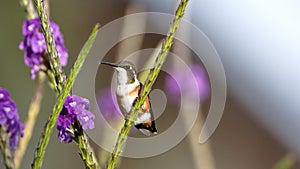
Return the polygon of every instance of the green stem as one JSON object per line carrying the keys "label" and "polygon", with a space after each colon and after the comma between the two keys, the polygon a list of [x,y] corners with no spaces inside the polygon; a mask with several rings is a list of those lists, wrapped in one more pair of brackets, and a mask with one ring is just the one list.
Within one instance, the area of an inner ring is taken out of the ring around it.
{"label": "green stem", "polygon": [[2,128],[0,128],[0,149],[2,153],[3,157],[4,164],[6,168],[7,169],[15,169],[15,166],[13,158],[13,154],[9,146],[9,136],[6,131]]}
{"label": "green stem", "polygon": [[[33,169],[38,169],[41,167],[43,160],[46,148],[49,142],[50,137],[53,129],[54,128],[57,121],[58,116],[61,111],[66,98],[68,95],[80,70],[89,51],[94,41],[100,25],[96,25],[93,30],[88,40],[85,44],[78,57],[73,67],[70,72],[70,74],[62,91],[58,98],[58,99],[46,124],[44,128],[44,130],[37,146],[34,159],[32,166]],[[88,146],[83,144],[87,143],[85,142],[81,142],[83,143],[79,144],[80,150],[82,147],[86,149],[85,151],[93,153],[91,149],[87,150]],[[80,124],[79,125],[81,128]]]}
{"label": "green stem", "polygon": [[[80,150],[80,155],[82,159],[84,162],[86,168],[91,169],[99,169],[97,161],[95,157],[95,154],[91,148],[87,139],[87,137],[84,132],[83,133],[82,127],[79,122],[76,121],[73,126],[74,130],[74,140],[77,142],[79,150]],[[89,38],[85,44],[78,57],[78,60],[84,56],[86,56],[88,53],[94,41],[98,30],[100,26],[98,23],[94,28]],[[74,69],[76,66],[75,64]]]}
{"label": "green stem", "polygon": [[83,131],[83,130],[79,122],[77,121],[73,124],[74,132],[74,139],[76,143],[77,143],[79,148],[80,154],[81,157],[84,162],[86,169],[99,169],[97,161],[93,152],[89,151],[91,148],[88,141],[87,137]]}
{"label": "green stem", "polygon": [[50,68],[54,76],[55,80],[55,84],[54,85],[58,91],[57,94],[61,92],[63,87],[64,87],[65,83],[66,76],[65,75],[59,61],[59,56],[56,47],[53,35],[51,31],[50,25],[49,18],[47,14],[46,6],[42,0],[34,0],[34,3],[41,22],[41,25],[43,33],[45,38],[48,54],[49,54]]}
{"label": "green stem", "polygon": [[29,107],[27,120],[24,127],[24,137],[20,139],[19,145],[14,158],[16,169],[18,169],[19,168],[22,161],[24,155],[27,149],[27,147],[32,135],[36,121],[36,119],[39,113],[40,107],[41,102],[43,97],[43,91],[45,76],[44,72],[39,72],[37,79],[36,89],[34,97],[33,97]]}
{"label": "green stem", "polygon": [[132,125],[136,116],[138,111],[143,104],[146,98],[149,94],[152,87],[156,79],[165,60],[168,52],[171,46],[173,41],[174,35],[179,25],[180,21],[184,14],[188,1],[189,0],[181,0],[181,1],[176,11],[175,17],[172,22],[169,31],[160,51],[160,52],[156,59],[154,66],[154,71],[150,72],[138,98],[134,105],[133,109],[131,109],[130,116],[128,120],[126,120],[124,125],[121,130],[117,139],[117,141],[112,154],[111,158],[109,159],[107,169],[114,169],[116,165],[121,152],[125,144],[126,139]]}

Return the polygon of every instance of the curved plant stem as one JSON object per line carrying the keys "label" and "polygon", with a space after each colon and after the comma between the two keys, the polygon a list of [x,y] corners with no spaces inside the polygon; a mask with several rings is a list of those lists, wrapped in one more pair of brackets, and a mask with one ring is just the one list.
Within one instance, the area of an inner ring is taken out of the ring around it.
{"label": "curved plant stem", "polygon": [[77,121],[76,120],[73,126],[74,130],[74,140],[78,145],[81,157],[84,162],[86,169],[99,169],[99,167],[97,161],[93,152],[88,150],[92,149],[91,148],[88,141],[87,137],[83,131],[81,125],[80,127],[80,123]]}
{"label": "curved plant stem", "polygon": [[[87,137],[83,131],[82,127],[78,121],[76,121],[73,126],[74,130],[74,139],[78,145],[79,151],[80,151],[80,155],[82,159],[84,162],[86,168],[91,169],[99,169],[98,163],[95,157],[95,154],[92,149],[88,142]],[[98,30],[100,26],[98,23],[94,28],[89,38],[85,44],[78,57],[79,62],[81,57],[82,58],[84,59],[86,55],[87,55],[94,41]],[[76,64],[75,62],[74,69],[76,68]]]}
{"label": "curved plant stem", "polygon": [[41,102],[43,97],[43,89],[44,85],[45,75],[43,72],[39,72],[37,79],[36,89],[34,97],[33,97],[29,107],[27,120],[24,127],[24,137],[20,139],[19,145],[14,158],[16,169],[18,169],[19,168],[23,158],[24,154],[25,153],[29,142],[31,138],[36,121],[36,119],[39,113],[40,107]]}
{"label": "curved plant stem", "polygon": [[49,54],[50,68],[52,72],[55,79],[56,84],[52,85],[55,86],[58,94],[60,93],[65,84],[66,77],[60,64],[58,54],[55,43],[53,35],[51,31],[49,19],[47,13],[46,7],[43,1],[41,0],[33,0],[39,17],[40,18],[42,30],[45,38],[48,54]]}
{"label": "curved plant stem", "polygon": [[20,0],[20,4],[24,9],[27,16],[27,19],[32,19],[37,17],[37,15],[34,9],[34,7],[31,0]]}
{"label": "curved plant stem", "polygon": [[[61,111],[66,98],[68,95],[81,68],[88,53],[89,52],[94,41],[99,28],[99,27],[98,23],[94,28],[89,38],[85,44],[78,57],[78,58],[75,63],[66,82],[66,84],[58,98],[58,99],[46,124],[44,128],[44,130],[37,146],[34,160],[32,166],[33,169],[38,169],[41,167],[43,160],[46,148],[49,142],[50,137],[53,129],[57,121],[58,116]],[[90,152],[85,154],[80,154],[85,158],[90,160],[90,158],[85,156],[87,155],[90,156],[90,154],[93,154],[92,150],[87,148],[89,148],[89,146],[85,144],[87,143],[85,142],[81,142],[78,144],[81,151],[82,148],[85,152]],[[96,162],[92,161],[94,164],[98,164]],[[81,128],[80,124],[79,125]]]}
{"label": "curved plant stem", "polygon": [[145,83],[144,87],[143,87],[139,96],[132,109],[131,110],[129,119],[125,121],[125,123],[120,132],[115,146],[111,157],[108,162],[107,169],[114,169],[116,165],[121,152],[125,144],[126,139],[138,111],[143,104],[147,96],[149,95],[151,88],[155,81],[166,58],[168,52],[171,46],[173,41],[174,35],[179,25],[180,21],[184,14],[188,0],[181,0],[181,1],[176,11],[175,17],[172,22],[169,31],[160,51],[159,55],[157,57],[155,62],[153,71],[149,73],[149,74]]}
{"label": "curved plant stem", "polygon": [[7,169],[15,169],[15,166],[13,158],[13,154],[9,146],[8,139],[9,141],[9,137],[7,133],[6,134],[6,130],[3,130],[1,127],[0,130],[0,149],[2,153],[4,164],[6,168]]}

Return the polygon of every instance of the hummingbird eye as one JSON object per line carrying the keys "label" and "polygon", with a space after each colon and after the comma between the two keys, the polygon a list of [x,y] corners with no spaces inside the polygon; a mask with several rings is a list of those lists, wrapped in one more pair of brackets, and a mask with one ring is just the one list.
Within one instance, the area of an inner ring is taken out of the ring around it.
{"label": "hummingbird eye", "polygon": [[124,69],[128,70],[132,70],[132,67],[130,65],[126,65],[125,64]]}

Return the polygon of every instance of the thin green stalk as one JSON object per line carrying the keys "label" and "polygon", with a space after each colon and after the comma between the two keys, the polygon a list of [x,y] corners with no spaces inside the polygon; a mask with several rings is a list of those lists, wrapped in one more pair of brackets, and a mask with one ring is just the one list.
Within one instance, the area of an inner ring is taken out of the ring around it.
{"label": "thin green stalk", "polygon": [[15,169],[15,166],[13,158],[13,154],[9,146],[9,136],[7,132],[2,128],[0,128],[0,149],[2,153],[4,164],[6,168],[7,169]]}
{"label": "thin green stalk", "polygon": [[143,104],[146,98],[149,94],[152,87],[156,79],[165,60],[168,52],[171,46],[173,41],[174,35],[179,25],[180,21],[184,14],[188,1],[189,0],[181,0],[181,1],[176,11],[175,17],[172,22],[169,31],[160,51],[160,52],[156,59],[154,66],[154,71],[150,72],[138,98],[134,105],[133,109],[131,109],[130,115],[129,119],[125,121],[125,123],[120,132],[115,146],[111,157],[108,163],[107,169],[114,169],[116,165],[121,152],[125,144],[126,139],[132,125],[136,116],[138,111]]}
{"label": "thin green stalk", "polygon": [[31,138],[36,121],[36,119],[39,113],[40,107],[41,102],[43,97],[43,89],[44,85],[45,75],[43,72],[39,72],[37,79],[36,89],[34,97],[33,97],[29,107],[27,120],[24,127],[24,137],[20,139],[19,145],[17,150],[15,154],[14,160],[16,168],[17,169],[19,168],[22,161],[24,155],[27,149],[28,144]]}
{"label": "thin green stalk", "polygon": [[[34,159],[32,166],[33,169],[38,169],[41,167],[43,160],[46,148],[49,142],[50,137],[53,129],[54,128],[57,121],[58,116],[61,111],[66,98],[68,95],[81,68],[87,55],[89,52],[97,34],[99,27],[98,23],[94,28],[89,38],[82,49],[73,67],[70,72],[70,74],[66,82],[66,84],[58,98],[58,99],[46,124],[44,128],[44,130],[37,146]],[[83,142],[79,144],[80,149],[82,148],[86,150],[83,150],[89,152],[93,152],[89,149],[86,148],[90,148],[84,143],[86,142]],[[86,157],[84,158],[88,158],[90,157]],[[93,163],[97,164],[96,162]]]}
{"label": "thin green stalk", "polygon": [[83,130],[79,122],[77,121],[76,120],[73,126],[74,130],[74,141],[78,144],[79,148],[80,154],[81,157],[84,162],[86,169],[99,169],[99,167],[94,153],[88,150],[92,149],[91,148],[88,141],[87,137],[83,131]]}
{"label": "thin green stalk", "polygon": [[39,16],[41,23],[42,30],[45,38],[48,54],[49,54],[50,68],[52,72],[55,79],[55,84],[54,84],[59,94],[61,91],[65,84],[65,81],[66,77],[60,64],[58,54],[55,43],[53,35],[51,31],[50,25],[49,18],[47,14],[46,6],[42,0],[33,0],[35,5],[36,10]]}
{"label": "thin green stalk", "polygon": [[[75,128],[74,135],[74,140],[77,142],[81,157],[84,162],[86,168],[89,169],[99,169],[98,164],[98,163],[95,157],[95,153],[93,152],[85,134],[82,129],[82,127],[78,121],[77,120],[73,126],[74,130]],[[97,32],[100,26],[98,23],[94,28],[88,40],[81,51],[78,57],[79,58],[80,58],[87,55],[94,41],[97,34]]]}

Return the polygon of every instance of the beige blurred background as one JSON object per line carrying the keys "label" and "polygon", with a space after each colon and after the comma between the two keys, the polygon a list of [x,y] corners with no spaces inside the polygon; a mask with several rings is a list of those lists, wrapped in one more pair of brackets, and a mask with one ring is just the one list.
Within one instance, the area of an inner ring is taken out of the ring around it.
{"label": "beige blurred background", "polygon": [[[167,168],[177,169],[182,168],[194,169],[205,166],[201,168],[234,169],[266,169],[270,168],[290,151],[281,143],[276,139],[259,123],[248,114],[250,110],[246,109],[234,96],[231,89],[228,94],[224,113],[221,121],[217,129],[213,135],[209,140],[210,145],[194,145],[197,140],[190,140],[198,137],[187,137],[179,144],[171,150],[158,156],[144,159],[136,159],[124,158],[120,166],[121,169],[130,168],[158,169]],[[30,100],[34,90],[34,81],[30,80],[29,73],[30,70],[25,66],[23,59],[23,53],[17,48],[22,38],[21,27],[25,17],[23,10],[20,6],[18,1],[3,1],[0,8],[1,25],[0,32],[0,58],[0,86],[6,88],[11,92],[11,96],[15,101],[18,106],[21,118],[24,122]],[[104,25],[115,19],[123,16],[126,12],[126,8],[131,1],[115,0],[111,1],[91,0],[90,1],[70,0],[59,1],[51,0],[51,18],[60,26],[65,38],[65,44],[68,49],[70,57],[68,66],[66,67],[67,73],[88,36],[94,24],[98,22]],[[54,131],[46,153],[43,168],[47,169],[56,168],[84,168],[83,164],[79,156],[76,145],[60,143],[57,137],[57,132]],[[44,124],[48,116],[55,101],[55,96],[47,85],[45,87],[45,95],[42,104],[41,112],[38,118],[36,127],[31,141],[28,150],[25,155],[21,168],[29,168],[33,158],[33,153]],[[214,164],[206,164],[206,154],[200,152],[205,148],[211,148],[211,159]],[[139,11],[145,11],[149,10],[147,6],[138,3],[134,0],[134,10]],[[206,115],[210,106],[209,99],[203,104],[203,114]],[[156,37],[155,42],[148,42],[152,48],[160,41]],[[174,6],[165,8],[174,11]],[[198,131],[200,126],[196,125],[194,130]],[[199,132],[195,132],[198,136]]]}

